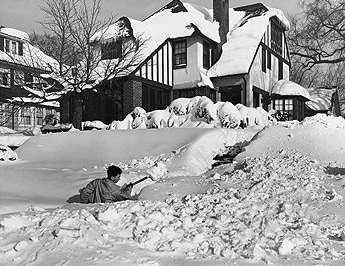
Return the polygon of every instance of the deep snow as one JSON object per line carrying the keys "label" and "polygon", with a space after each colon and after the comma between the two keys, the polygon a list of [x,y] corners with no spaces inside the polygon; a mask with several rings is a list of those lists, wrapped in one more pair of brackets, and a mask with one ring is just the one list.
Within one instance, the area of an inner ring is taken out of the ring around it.
{"label": "deep snow", "polygon": [[[345,256],[343,246],[345,239],[343,230],[344,216],[343,206],[345,163],[345,119],[317,115],[300,123],[296,121],[282,123],[267,128],[260,132],[256,129],[165,129],[127,131],[132,140],[124,143],[124,133],[113,131],[70,132],[31,137],[18,150],[19,161],[1,163],[1,191],[0,265],[7,265],[130,265],[227,265],[236,264],[313,265],[318,264],[343,265]],[[84,205],[76,203],[66,204],[67,199],[77,193],[78,189],[94,178],[104,176],[106,164],[115,163],[126,169],[124,175],[128,183],[153,166],[158,159],[168,166],[170,176],[142,189],[139,201]],[[212,163],[210,158],[223,150],[226,142],[231,145],[254,137],[253,141],[235,159],[236,163],[223,165],[210,169]],[[94,136],[107,136],[103,141]],[[98,152],[99,147],[110,152]],[[4,213],[8,211],[21,211],[16,213]]]}

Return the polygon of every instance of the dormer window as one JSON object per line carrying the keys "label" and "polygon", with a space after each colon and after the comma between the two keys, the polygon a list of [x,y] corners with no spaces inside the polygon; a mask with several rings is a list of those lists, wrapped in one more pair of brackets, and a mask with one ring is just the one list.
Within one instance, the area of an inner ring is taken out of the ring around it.
{"label": "dormer window", "polygon": [[282,55],[282,40],[283,32],[279,25],[277,23],[272,20],[271,25],[271,48],[280,55]]}
{"label": "dormer window", "polygon": [[20,43],[18,41],[7,39],[5,37],[4,42],[4,51],[7,53],[15,55],[15,54],[19,54],[19,52],[20,48],[19,50]]}
{"label": "dormer window", "polygon": [[187,66],[187,41],[185,40],[181,40],[179,41],[175,41],[173,44],[173,67],[176,68],[183,68]]}
{"label": "dormer window", "polygon": [[10,71],[11,70],[7,69],[0,68],[0,86],[9,88],[10,86]]}
{"label": "dormer window", "polygon": [[102,60],[109,59],[113,59],[122,57],[122,40],[117,40],[117,41],[102,43],[101,46],[101,50],[102,54],[101,58]]}

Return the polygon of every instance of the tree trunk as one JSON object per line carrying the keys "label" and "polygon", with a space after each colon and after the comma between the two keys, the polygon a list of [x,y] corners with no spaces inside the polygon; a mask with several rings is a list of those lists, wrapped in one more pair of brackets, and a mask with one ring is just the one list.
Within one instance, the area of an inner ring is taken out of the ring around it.
{"label": "tree trunk", "polygon": [[76,96],[75,94],[74,101],[73,115],[72,122],[73,126],[78,129],[81,129],[82,116],[83,108],[83,99],[81,95],[79,94],[77,94]]}

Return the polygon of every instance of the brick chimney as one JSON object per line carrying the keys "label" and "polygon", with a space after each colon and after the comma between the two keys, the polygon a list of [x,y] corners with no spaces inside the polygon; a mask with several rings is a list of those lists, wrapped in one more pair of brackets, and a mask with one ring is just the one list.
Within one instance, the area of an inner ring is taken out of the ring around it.
{"label": "brick chimney", "polygon": [[219,52],[221,52],[221,46],[226,42],[227,38],[227,34],[229,31],[229,19],[230,21],[229,12],[229,0],[213,0],[213,20],[219,22],[219,33],[220,37]]}

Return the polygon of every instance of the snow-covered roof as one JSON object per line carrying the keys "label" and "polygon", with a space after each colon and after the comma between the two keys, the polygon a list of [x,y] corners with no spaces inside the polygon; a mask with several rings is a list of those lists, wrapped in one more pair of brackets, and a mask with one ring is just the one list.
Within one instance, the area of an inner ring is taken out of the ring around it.
{"label": "snow-covered roof", "polygon": [[[140,21],[125,17],[129,22],[133,36],[140,35],[147,40],[142,50],[143,60],[147,58],[157,47],[162,44],[165,40],[190,36],[197,31],[212,40],[219,43],[220,39],[218,31],[219,23],[213,20],[213,10],[193,4],[186,3],[182,1],[173,1],[144,20]],[[262,5],[267,11],[263,12],[259,15],[246,12],[238,8],[230,8],[230,31],[228,34],[228,40],[223,46],[223,51],[222,55],[216,64],[206,73],[210,77],[247,73],[260,41],[262,38],[270,18],[276,17],[287,30],[289,27],[289,23],[281,10],[267,7]],[[121,19],[107,29],[94,34],[93,40],[114,38],[125,31]]]}
{"label": "snow-covered roof", "polygon": [[0,34],[11,39],[21,41],[23,45],[23,55],[6,53],[6,52],[0,50],[0,60],[13,63],[35,68],[44,70],[51,71],[51,67],[57,68],[58,62],[54,59],[46,54],[36,47],[30,44],[30,40],[28,34],[19,30],[15,29],[2,27],[0,30]]}
{"label": "snow-covered roof", "polygon": [[332,96],[335,90],[329,89],[313,88],[309,88],[307,89],[311,97],[311,101],[306,102],[306,105],[310,108],[315,111],[322,111],[329,110],[331,106],[332,102]]}
{"label": "snow-covered roof", "polygon": [[274,86],[272,89],[271,93],[274,94],[276,94],[284,96],[301,96],[309,100],[311,99],[311,98],[308,91],[303,87],[296,83],[292,81],[284,80],[279,80]]}
{"label": "snow-covered roof", "polygon": [[270,18],[277,17],[286,29],[290,28],[289,22],[281,10],[264,6],[269,10],[260,14],[261,15],[256,14],[254,15],[238,9],[230,9],[230,30],[227,36],[227,42],[222,47],[222,53],[220,59],[208,70],[208,76],[213,77],[248,73],[252,61],[254,57],[259,44],[267,28]]}
{"label": "snow-covered roof", "polygon": [[[191,36],[195,31],[199,31],[208,38],[216,42],[220,40],[218,32],[218,22],[213,22],[212,15],[212,11],[200,6],[179,1],[176,2],[181,6],[173,6],[167,5],[143,21],[140,21],[126,17],[121,18],[117,22],[106,29],[98,32],[92,37],[92,41],[104,41],[108,39],[116,39],[117,35],[128,36],[133,35],[134,37],[139,36],[146,40],[141,52],[143,62],[148,56],[149,56],[162,44],[168,39],[172,39]],[[128,24],[126,28],[123,27],[124,21]],[[178,8],[183,9],[183,11],[176,12]]]}
{"label": "snow-covered roof", "polygon": [[27,42],[31,42],[30,41],[29,35],[25,32],[21,31],[17,29],[9,28],[5,27],[1,27],[0,30],[1,33],[20,39]]}
{"label": "snow-covered roof", "polygon": [[10,100],[9,100],[10,102],[19,103],[28,103],[37,104],[49,107],[59,108],[60,107],[60,103],[57,101],[45,101],[44,99],[35,97],[14,97]]}

